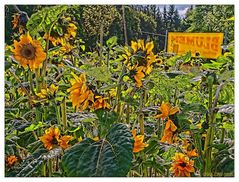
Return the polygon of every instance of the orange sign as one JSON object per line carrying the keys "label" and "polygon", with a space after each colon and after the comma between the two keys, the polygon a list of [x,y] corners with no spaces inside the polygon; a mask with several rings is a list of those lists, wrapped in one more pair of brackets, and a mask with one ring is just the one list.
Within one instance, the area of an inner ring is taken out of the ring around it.
{"label": "orange sign", "polygon": [[215,59],[219,57],[221,55],[222,49],[221,47],[223,43],[223,33],[185,33],[173,32],[169,32],[168,35],[168,42],[167,51],[172,53],[181,54],[191,51],[192,56],[194,57],[211,58]]}

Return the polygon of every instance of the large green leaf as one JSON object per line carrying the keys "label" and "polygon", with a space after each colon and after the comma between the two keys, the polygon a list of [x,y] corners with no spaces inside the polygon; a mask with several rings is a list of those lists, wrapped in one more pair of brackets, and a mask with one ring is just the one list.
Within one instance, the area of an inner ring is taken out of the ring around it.
{"label": "large green leaf", "polygon": [[49,31],[51,26],[57,21],[59,16],[63,11],[67,10],[68,6],[64,5],[57,5],[59,6],[46,7],[44,8],[40,11],[38,11],[31,16],[26,26],[30,33],[30,34],[35,35],[40,31],[43,31],[47,32]]}
{"label": "large green leaf", "polygon": [[106,137],[96,142],[88,138],[77,144],[73,146],[73,147],[66,151],[62,159],[62,166],[67,176],[85,176],[90,177],[103,176],[107,177],[111,176],[126,176],[130,168],[133,155],[133,139],[130,131],[126,125],[120,124],[115,124],[110,128],[108,133]]}

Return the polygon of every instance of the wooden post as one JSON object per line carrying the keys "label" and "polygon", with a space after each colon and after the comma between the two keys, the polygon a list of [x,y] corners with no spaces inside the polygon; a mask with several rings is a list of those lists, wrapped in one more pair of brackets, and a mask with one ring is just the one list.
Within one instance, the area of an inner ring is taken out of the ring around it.
{"label": "wooden post", "polygon": [[168,34],[168,30],[166,30],[165,34],[165,38],[164,51],[167,52],[167,44]]}
{"label": "wooden post", "polygon": [[125,8],[123,4],[122,7],[122,13],[123,23],[124,35],[125,41],[125,45],[128,45],[127,32],[127,31],[126,27],[127,29],[126,25],[125,12]]}

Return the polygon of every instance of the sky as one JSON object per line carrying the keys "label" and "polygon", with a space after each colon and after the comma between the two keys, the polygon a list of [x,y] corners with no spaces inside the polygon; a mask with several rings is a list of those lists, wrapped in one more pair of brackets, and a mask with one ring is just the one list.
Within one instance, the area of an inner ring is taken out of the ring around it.
{"label": "sky", "polygon": [[[184,5],[180,4],[182,5],[175,5],[176,9],[177,7],[178,12],[181,17],[184,17],[187,11],[190,7],[191,5],[190,4]],[[163,9],[165,5],[158,5],[160,9],[161,12],[163,12]],[[166,8],[170,7],[168,6],[170,5],[166,5]]]}

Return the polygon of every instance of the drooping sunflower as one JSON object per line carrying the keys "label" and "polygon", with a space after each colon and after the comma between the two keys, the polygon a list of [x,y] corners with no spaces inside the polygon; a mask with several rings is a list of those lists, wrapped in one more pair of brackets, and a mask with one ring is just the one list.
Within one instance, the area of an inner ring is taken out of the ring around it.
{"label": "drooping sunflower", "polygon": [[137,42],[133,41],[131,41],[131,48],[133,49],[133,53],[136,54],[141,55],[139,56],[138,56],[136,61],[138,66],[143,66],[143,72],[147,75],[151,73],[152,69],[152,65],[156,60],[156,56],[152,51],[154,47],[153,41],[149,42],[147,42],[145,46],[144,41],[143,39],[139,39]]}
{"label": "drooping sunflower", "polygon": [[75,37],[77,32],[77,28],[75,24],[71,23],[69,23],[67,29],[67,33],[65,34],[65,38],[68,39],[72,36],[74,38]]}
{"label": "drooping sunflower", "polygon": [[68,135],[62,136],[60,136],[60,131],[59,129],[54,127],[51,127],[46,130],[45,129],[45,134],[41,137],[38,138],[43,142],[45,148],[47,148],[49,150],[53,149],[55,146],[59,146],[63,148],[64,149],[68,147],[69,147],[68,143],[73,137]]}
{"label": "drooping sunflower", "polygon": [[172,120],[168,119],[168,120],[165,127],[162,139],[161,138],[161,142],[165,143],[168,142],[166,143],[171,144],[173,143],[173,139],[174,133],[177,129],[176,125],[174,124]]}
{"label": "drooping sunflower", "polygon": [[[58,32],[53,32],[52,35],[45,34],[43,37],[44,39],[48,39],[52,44],[54,46],[61,46],[60,51],[61,53],[68,53],[73,49],[73,45],[70,42],[71,38],[75,38],[77,33],[77,26],[73,23],[68,22],[69,21],[71,21],[71,18],[69,17],[62,17],[67,23],[67,25],[63,25],[63,27],[62,31],[63,31],[62,35],[59,35]],[[56,55],[59,52],[59,51],[56,51]]]}
{"label": "drooping sunflower", "polygon": [[194,165],[194,161],[189,159],[185,154],[181,153],[175,153],[175,156],[171,159],[173,159],[173,162],[171,167],[170,170],[176,178],[177,177],[190,177],[190,173],[191,173],[195,172]]}
{"label": "drooping sunflower", "polygon": [[171,115],[175,114],[180,111],[178,107],[175,107],[171,106],[171,104],[167,102],[168,103],[162,103],[159,109],[161,112],[161,114],[156,115],[155,118],[162,118],[164,121],[164,119],[168,119],[165,126],[163,133],[163,135],[161,139],[161,142],[171,144],[173,143],[174,133],[177,129],[177,127],[169,117]]}
{"label": "drooping sunflower", "polygon": [[160,118],[165,119],[169,117],[169,116],[174,114],[180,111],[181,110],[177,107],[176,107],[171,106],[171,104],[167,102],[166,103],[162,103],[160,107],[159,108],[160,112],[161,110],[161,114],[155,116],[155,118]]}
{"label": "drooping sunflower", "polygon": [[133,128],[132,133],[134,140],[134,145],[133,152],[136,153],[137,153],[143,150],[149,145],[145,143],[143,143],[144,137],[144,135],[136,135],[136,130],[134,129]]}
{"label": "drooping sunflower", "polygon": [[58,145],[63,149],[65,149],[69,147],[71,145],[68,144],[71,139],[72,141],[73,137],[72,136],[66,135],[61,137],[60,137],[58,141]]}
{"label": "drooping sunflower", "polygon": [[74,78],[71,82],[72,87],[67,90],[67,92],[70,92],[70,96],[68,97],[71,99],[73,107],[77,109],[79,108],[81,112],[82,111],[85,110],[89,105],[90,103],[94,103],[94,95],[92,91],[87,87],[86,83],[86,79],[85,74],[81,74],[78,78],[78,76],[74,74],[72,74]]}
{"label": "drooping sunflower", "polygon": [[110,107],[109,103],[106,102],[106,99],[108,99],[101,96],[95,96],[96,100],[97,99],[94,103],[94,108],[95,110],[99,109],[104,108],[110,109]]}
{"label": "drooping sunflower", "polygon": [[15,155],[11,155],[6,158],[6,163],[8,167],[13,166],[17,161],[18,159]]}
{"label": "drooping sunflower", "polygon": [[14,41],[14,46],[13,55],[16,60],[25,68],[29,65],[30,69],[33,70],[42,66],[43,61],[46,59],[46,54],[43,49],[40,42],[37,40],[33,40],[29,33],[25,35],[22,35],[19,42],[15,40]]}

